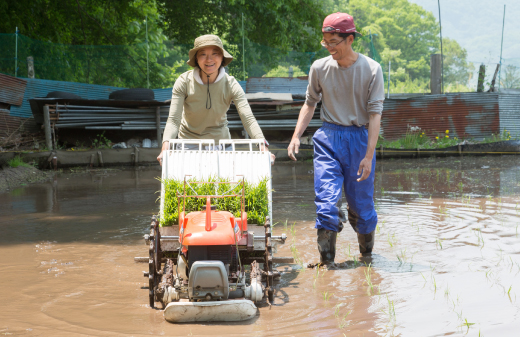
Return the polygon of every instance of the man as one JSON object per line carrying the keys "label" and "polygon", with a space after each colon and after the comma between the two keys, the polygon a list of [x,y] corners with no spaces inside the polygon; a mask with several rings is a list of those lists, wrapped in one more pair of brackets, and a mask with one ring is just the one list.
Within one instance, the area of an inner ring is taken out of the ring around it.
{"label": "man", "polygon": [[357,32],[352,16],[345,13],[335,13],[326,17],[322,26],[323,39],[321,43],[329,52],[330,56],[314,61],[309,73],[309,83],[306,95],[306,101],[301,110],[292,140],[288,148],[289,157],[294,161],[300,144],[299,140],[313,116],[316,104],[322,99],[320,115],[323,125],[313,136],[314,148],[314,181],[316,197],[317,217],[316,222],[318,247],[321,264],[334,264],[337,234],[342,228],[338,206],[341,202],[343,184],[348,206],[348,216],[349,222],[357,234],[361,254],[368,254],[372,252],[377,220],[373,199],[375,162],[375,149],[379,133],[384,97],[384,81],[380,65],[368,57],[353,51],[352,46],[356,35],[361,35]]}

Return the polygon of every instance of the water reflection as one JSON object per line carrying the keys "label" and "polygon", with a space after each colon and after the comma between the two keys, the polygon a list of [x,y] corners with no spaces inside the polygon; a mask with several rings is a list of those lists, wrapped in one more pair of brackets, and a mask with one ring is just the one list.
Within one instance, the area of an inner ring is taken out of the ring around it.
{"label": "water reflection", "polygon": [[338,267],[334,270],[308,269],[304,265],[317,262],[314,195],[312,163],[277,163],[273,168],[274,234],[288,233],[287,243],[279,248],[278,256],[295,256],[300,265],[277,265],[282,274],[273,308],[261,306],[256,320],[244,325],[228,324],[185,325],[175,326],[164,322],[161,311],[147,308],[146,279],[141,276],[147,266],[133,263],[133,256],[146,256],[147,250],[141,237],[146,231],[152,214],[157,212],[158,168],[83,171],[59,174],[48,183],[25,186],[0,195],[0,270],[3,288],[0,292],[1,302],[14,304],[0,307],[1,333],[32,333],[46,335],[68,335],[72,333],[95,335],[121,334],[142,335],[156,334],[195,335],[229,335],[368,336],[479,335],[507,335],[520,329],[518,289],[520,269],[519,219],[520,171],[517,156],[378,161],[374,194],[379,215],[375,252],[371,258],[359,259],[356,237],[348,225],[338,237],[337,257]]}

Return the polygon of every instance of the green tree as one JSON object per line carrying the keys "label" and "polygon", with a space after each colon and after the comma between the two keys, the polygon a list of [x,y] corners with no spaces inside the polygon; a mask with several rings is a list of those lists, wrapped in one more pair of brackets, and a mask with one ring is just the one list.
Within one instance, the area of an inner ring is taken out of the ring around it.
{"label": "green tree", "polygon": [[467,51],[463,48],[454,40],[447,38],[443,38],[444,71],[444,80],[445,84],[449,84],[454,85],[454,84],[467,85],[471,75],[475,68],[473,64],[467,62]]}
{"label": "green tree", "polygon": [[[113,0],[67,0],[59,1],[37,0],[5,0],[0,3],[0,33],[13,33],[16,25],[20,32],[18,51],[19,67],[19,75],[23,77],[27,70],[23,63],[28,55],[34,57],[36,77],[40,78],[131,87],[147,87],[147,47],[148,49],[150,87],[171,85],[172,72],[175,68],[175,62],[166,63],[169,52],[165,44],[167,37],[159,26],[162,22],[154,0],[117,1]],[[14,59],[14,38],[7,37],[1,40],[2,58]],[[12,73],[10,65],[7,71],[3,61],[0,66],[0,72]],[[148,46],[146,42],[146,25],[148,25]]]}
{"label": "green tree", "polygon": [[501,87],[505,89],[514,88],[520,88],[520,68],[513,65],[508,65],[506,66],[505,66],[501,76]]}
{"label": "green tree", "polygon": [[[192,44],[196,37],[206,34],[218,34],[236,60],[229,67],[230,73],[242,79],[244,75],[242,69],[242,34],[245,34],[246,41],[245,45],[246,71],[248,76],[261,76],[277,66],[279,61],[285,61],[287,54],[290,50],[312,52],[320,49],[321,31],[321,22],[324,16],[323,8],[320,0],[265,0],[261,1],[227,0],[216,1],[210,0],[195,0],[189,1],[175,0],[158,3],[158,8],[164,19],[164,28],[167,35],[177,43]],[[295,57],[298,64],[309,65],[310,56],[304,53]],[[242,29],[242,16],[244,21],[244,33]]]}

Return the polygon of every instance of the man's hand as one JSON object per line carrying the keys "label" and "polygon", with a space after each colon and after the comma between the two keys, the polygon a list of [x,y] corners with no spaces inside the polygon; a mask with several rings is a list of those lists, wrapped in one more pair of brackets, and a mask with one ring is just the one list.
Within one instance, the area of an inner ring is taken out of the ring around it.
{"label": "man's hand", "polygon": [[372,164],[372,160],[366,157],[361,161],[357,174],[358,176],[361,175],[361,177],[357,179],[357,182],[360,182],[368,178],[371,172]]}
{"label": "man's hand", "polygon": [[[270,153],[270,159],[271,165],[273,165],[275,161],[276,156],[272,153]],[[264,145],[266,144],[260,144],[260,151],[264,152],[265,151],[269,151],[267,147],[267,146]]]}
{"label": "man's hand", "polygon": [[293,161],[297,161],[297,160],[294,154],[298,154],[299,147],[300,145],[300,141],[298,137],[293,137],[288,147],[288,155]]}

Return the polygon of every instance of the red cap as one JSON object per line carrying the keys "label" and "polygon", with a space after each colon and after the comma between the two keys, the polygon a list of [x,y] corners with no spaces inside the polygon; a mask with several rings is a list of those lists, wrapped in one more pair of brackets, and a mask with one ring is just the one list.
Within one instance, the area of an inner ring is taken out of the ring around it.
{"label": "red cap", "polygon": [[355,27],[354,20],[352,16],[346,13],[337,12],[329,15],[324,19],[322,30],[323,33],[355,33],[361,36],[360,32],[357,32]]}

